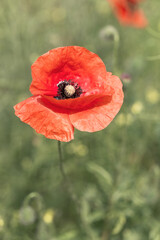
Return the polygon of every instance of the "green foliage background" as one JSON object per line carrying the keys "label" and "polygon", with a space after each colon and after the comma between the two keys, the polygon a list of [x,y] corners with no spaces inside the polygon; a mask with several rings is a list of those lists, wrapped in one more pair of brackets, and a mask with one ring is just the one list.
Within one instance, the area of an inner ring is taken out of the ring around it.
{"label": "green foliage background", "polygon": [[[146,30],[120,26],[113,14],[106,0],[35,0],[1,0],[0,17],[0,50],[1,54],[0,65],[0,92],[1,96],[0,113],[0,140],[1,144],[0,165],[0,239],[5,240],[122,240],[160,240],[160,150],[160,100],[160,19],[159,14],[160,4],[159,0],[145,1],[142,6],[148,18],[149,26]],[[75,132],[75,140],[71,142],[62,144],[65,170],[71,185],[71,190],[78,200],[73,201],[69,188],[65,184],[60,173],[57,142],[36,134],[34,130],[19,120],[14,114],[12,106],[30,96],[29,86],[32,81],[30,67],[37,57],[51,49],[67,45],[78,45],[83,46],[96,53],[102,58],[108,71],[112,71],[119,76],[124,72],[131,74],[131,80],[130,84],[124,84],[125,98],[122,109],[113,122],[105,130],[95,133]],[[114,41],[100,37],[100,30],[109,25],[115,26],[119,34],[120,41],[116,60],[117,68],[113,69],[113,61]]]}

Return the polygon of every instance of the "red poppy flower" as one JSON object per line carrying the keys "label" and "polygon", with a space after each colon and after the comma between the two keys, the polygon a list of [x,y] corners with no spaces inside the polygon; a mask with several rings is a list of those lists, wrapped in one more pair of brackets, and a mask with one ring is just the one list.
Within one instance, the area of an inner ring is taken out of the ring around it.
{"label": "red poppy flower", "polygon": [[99,57],[95,54],[82,47],[74,46],[64,47],[51,50],[38,58],[32,66],[32,74],[33,80],[30,87],[30,90],[33,96],[21,102],[14,106],[15,114],[24,122],[28,124],[38,132],[44,135],[48,138],[55,139],[62,141],[69,141],[74,138],[74,127],[82,131],[95,132],[103,129],[111,122],[120,109],[123,101],[123,97],[122,84],[119,78],[106,71],[105,65]]}
{"label": "red poppy flower", "polygon": [[146,26],[147,24],[147,20],[142,10],[140,9],[139,8],[139,2],[143,1],[141,0],[109,0],[117,17],[121,24],[127,25],[131,25],[135,27],[142,28]]}

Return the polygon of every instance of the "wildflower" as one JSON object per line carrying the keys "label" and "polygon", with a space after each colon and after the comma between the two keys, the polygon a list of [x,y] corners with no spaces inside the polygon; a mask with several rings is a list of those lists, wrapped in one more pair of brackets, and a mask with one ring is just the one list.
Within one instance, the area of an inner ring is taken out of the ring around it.
{"label": "wildflower", "polygon": [[144,107],[142,102],[138,101],[136,102],[132,105],[131,110],[133,114],[140,114],[142,111]]}
{"label": "wildflower", "polygon": [[122,73],[120,77],[122,81],[125,85],[128,85],[131,81],[131,75],[127,73]]}
{"label": "wildflower", "polygon": [[160,96],[159,92],[155,89],[154,88],[152,89],[148,89],[146,93],[146,99],[149,103],[154,104],[155,104],[159,101],[160,97]]}
{"label": "wildflower", "polygon": [[2,217],[0,215],[0,231],[4,226],[4,221]]}
{"label": "wildflower", "polygon": [[43,216],[43,221],[48,224],[52,223],[52,222],[54,218],[54,214],[55,214],[53,210],[52,209],[48,209],[48,211],[47,209]]}
{"label": "wildflower", "polygon": [[69,141],[74,138],[74,127],[81,131],[93,132],[101,130],[108,126],[120,109],[123,102],[123,97],[122,84],[119,78],[106,71],[105,65],[99,57],[95,54],[82,47],[74,46],[53,49],[38,58],[32,66],[32,74],[33,80],[30,87],[30,90],[33,96],[21,102],[14,106],[15,113],[21,120],[29,125],[36,130],[36,132],[44,135],[48,138],[55,139],[61,141]]}
{"label": "wildflower", "polygon": [[146,26],[147,24],[147,20],[143,12],[139,7],[139,2],[143,1],[141,0],[108,0],[110,3],[120,23],[124,25],[130,25],[138,28],[142,28]]}

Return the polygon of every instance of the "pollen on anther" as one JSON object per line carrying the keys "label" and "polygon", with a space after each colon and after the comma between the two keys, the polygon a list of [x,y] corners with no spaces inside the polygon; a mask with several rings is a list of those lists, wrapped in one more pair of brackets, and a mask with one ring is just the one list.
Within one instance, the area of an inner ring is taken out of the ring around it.
{"label": "pollen on anther", "polygon": [[71,97],[75,92],[76,91],[74,87],[75,86],[70,85],[66,85],[64,89],[64,93],[67,97]]}

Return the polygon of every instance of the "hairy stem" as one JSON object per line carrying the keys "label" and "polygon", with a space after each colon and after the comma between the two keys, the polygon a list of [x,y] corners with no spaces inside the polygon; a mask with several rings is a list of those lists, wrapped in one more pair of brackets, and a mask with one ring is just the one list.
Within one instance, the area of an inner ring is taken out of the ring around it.
{"label": "hairy stem", "polygon": [[66,180],[67,177],[66,176],[63,165],[62,152],[61,143],[62,142],[58,141],[58,145],[59,159],[59,166],[61,174],[64,180]]}
{"label": "hairy stem", "polygon": [[117,71],[118,70],[117,67],[117,60],[118,56],[119,42],[119,35],[117,34],[116,33],[114,37],[114,41],[113,56],[113,71],[115,75]]}
{"label": "hairy stem", "polygon": [[79,213],[79,202],[76,196],[73,191],[72,187],[68,178],[65,172],[63,162],[62,150],[61,143],[62,142],[58,141],[58,145],[59,159],[59,167],[63,180],[67,190],[69,193],[71,198],[76,205],[76,207]]}
{"label": "hairy stem", "polygon": [[84,231],[89,238],[89,239],[93,240],[97,240],[97,239],[94,232],[89,224],[89,223],[86,222],[82,215],[81,210],[81,203],[79,199],[77,197],[74,192],[71,184],[68,178],[68,177],[65,172],[63,162],[62,150],[61,146],[61,142],[59,141],[58,140],[58,144],[59,160],[59,168],[65,185],[66,189],[68,192],[71,198],[75,205],[77,215],[78,219],[78,223],[82,231]]}

